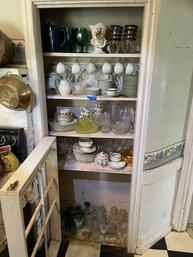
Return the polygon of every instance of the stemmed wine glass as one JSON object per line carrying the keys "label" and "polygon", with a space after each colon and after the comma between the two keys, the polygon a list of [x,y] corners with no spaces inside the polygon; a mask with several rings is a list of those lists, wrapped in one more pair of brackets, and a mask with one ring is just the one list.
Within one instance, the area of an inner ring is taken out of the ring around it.
{"label": "stemmed wine glass", "polygon": [[88,43],[89,34],[87,29],[82,27],[78,28],[76,28],[76,41],[79,47],[79,52],[82,53],[86,52],[86,49],[85,49]]}

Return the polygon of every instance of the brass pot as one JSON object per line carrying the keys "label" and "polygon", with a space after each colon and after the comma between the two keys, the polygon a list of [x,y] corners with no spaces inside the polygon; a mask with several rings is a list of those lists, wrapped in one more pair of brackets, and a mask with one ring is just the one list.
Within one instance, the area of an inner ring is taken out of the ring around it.
{"label": "brass pot", "polygon": [[0,103],[6,107],[13,110],[25,110],[32,105],[33,96],[31,90],[27,84],[20,76],[11,74],[7,74],[7,75],[0,78]]}

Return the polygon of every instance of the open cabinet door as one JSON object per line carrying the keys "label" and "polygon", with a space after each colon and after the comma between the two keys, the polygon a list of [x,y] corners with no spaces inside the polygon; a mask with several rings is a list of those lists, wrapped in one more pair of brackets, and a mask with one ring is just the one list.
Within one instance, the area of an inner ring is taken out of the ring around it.
{"label": "open cabinet door", "polygon": [[182,158],[179,158],[171,162],[156,169],[151,170],[144,172],[142,188],[141,208],[140,209],[139,225],[137,249],[137,253],[141,253],[149,248],[163,237],[171,230],[172,222],[173,204],[174,206],[176,190],[178,183],[180,168],[181,168]]}
{"label": "open cabinet door", "polygon": [[[45,137],[37,146],[28,157],[20,166],[18,169],[6,183],[0,191],[1,202],[4,222],[8,245],[9,253],[10,257],[32,257],[37,256],[36,253],[41,250],[42,256],[51,257],[56,257],[58,252],[61,240],[60,206],[59,201],[58,174],[56,142],[55,137]],[[31,205],[30,212],[30,220],[28,212],[28,222],[26,222],[25,215],[25,210],[27,205]],[[28,237],[32,234],[34,235],[34,243],[30,242]]]}

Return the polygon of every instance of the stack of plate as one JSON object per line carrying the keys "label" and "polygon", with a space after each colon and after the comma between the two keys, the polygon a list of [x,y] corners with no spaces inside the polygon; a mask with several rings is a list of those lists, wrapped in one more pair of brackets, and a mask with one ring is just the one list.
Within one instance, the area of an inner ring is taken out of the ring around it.
{"label": "stack of plate", "polygon": [[65,113],[56,113],[55,115],[55,119],[49,121],[50,128],[52,131],[59,132],[66,132],[74,130],[74,125],[77,121],[77,119],[72,112],[69,112]]}
{"label": "stack of plate", "polygon": [[122,90],[122,94],[126,96],[130,96],[133,97],[137,96],[137,90],[138,80],[138,76],[136,75],[123,75]]}
{"label": "stack of plate", "polygon": [[73,144],[73,152],[77,161],[84,163],[87,163],[94,162],[96,153],[96,146],[92,144],[93,145],[88,146],[86,145],[82,146],[79,141],[79,143],[77,143]]}

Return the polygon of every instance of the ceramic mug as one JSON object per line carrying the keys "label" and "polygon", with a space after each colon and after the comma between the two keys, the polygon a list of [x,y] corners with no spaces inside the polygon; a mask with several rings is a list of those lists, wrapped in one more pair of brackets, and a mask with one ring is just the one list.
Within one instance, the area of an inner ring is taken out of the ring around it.
{"label": "ceramic mug", "polygon": [[125,68],[124,69],[124,65],[120,62],[118,62],[117,64],[116,62],[114,69],[114,73],[117,75],[119,75],[123,73]]}
{"label": "ceramic mug", "polygon": [[57,74],[61,74],[60,75],[64,74],[64,73],[66,69],[66,65],[65,67],[64,63],[60,62],[58,62],[56,66],[56,70]]}
{"label": "ceramic mug", "polygon": [[110,74],[112,71],[112,67],[110,63],[109,62],[105,62],[102,67],[102,73],[105,74]]}
{"label": "ceramic mug", "polygon": [[128,75],[132,75],[135,71],[135,67],[132,63],[128,63],[126,67],[126,69],[125,73]]}
{"label": "ceramic mug", "polygon": [[86,69],[87,73],[89,74],[93,74],[96,70],[96,68],[95,64],[91,61],[87,64]]}
{"label": "ceramic mug", "polygon": [[74,62],[76,63],[73,63],[72,68],[72,74],[79,74],[81,71],[81,67],[79,63],[78,62]]}

